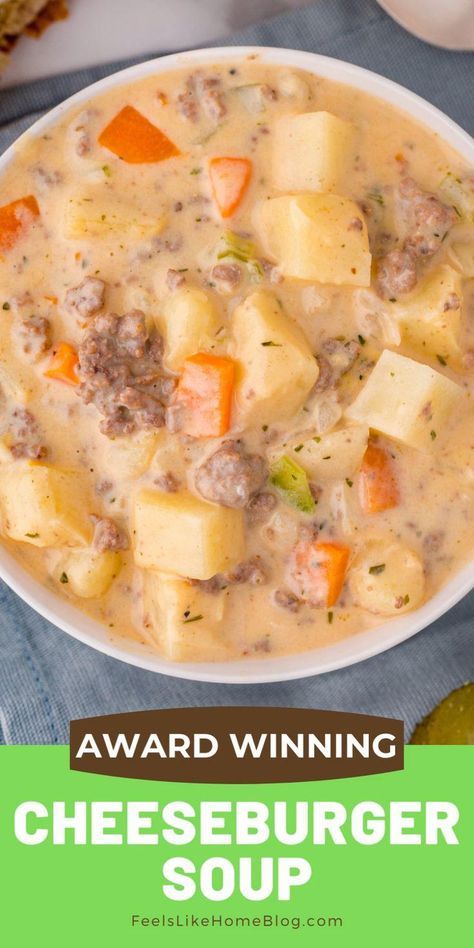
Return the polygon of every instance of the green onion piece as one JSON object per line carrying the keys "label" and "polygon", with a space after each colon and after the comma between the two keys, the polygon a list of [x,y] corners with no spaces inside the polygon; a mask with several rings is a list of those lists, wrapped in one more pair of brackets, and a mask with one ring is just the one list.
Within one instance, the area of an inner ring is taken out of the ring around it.
{"label": "green onion piece", "polygon": [[369,574],[374,575],[378,575],[384,572],[385,568],[386,568],[386,564],[382,563],[384,564],[378,564],[370,567],[369,570]]}
{"label": "green onion piece", "polygon": [[294,460],[285,454],[272,464],[270,471],[270,483],[278,489],[284,499],[288,504],[305,513],[314,512],[316,505],[310,489],[307,474]]}

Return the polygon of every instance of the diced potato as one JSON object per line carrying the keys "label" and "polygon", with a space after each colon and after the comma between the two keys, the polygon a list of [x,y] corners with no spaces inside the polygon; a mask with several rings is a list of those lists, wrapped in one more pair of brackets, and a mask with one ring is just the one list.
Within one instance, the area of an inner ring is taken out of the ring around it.
{"label": "diced potato", "polygon": [[435,447],[452,411],[463,395],[463,390],[451,380],[428,366],[389,350],[384,350],[364,387],[345,413],[348,418],[422,451],[428,451]]}
{"label": "diced potato", "polygon": [[101,237],[115,234],[124,238],[145,239],[160,234],[166,222],[162,213],[155,216],[144,212],[139,208],[122,200],[104,194],[104,189],[91,189],[74,193],[66,199],[64,215],[64,236],[69,239],[80,239],[86,237]]}
{"label": "diced potato", "polygon": [[459,340],[461,324],[462,278],[455,270],[448,266],[443,266],[432,273],[411,293],[390,307],[390,313],[398,320],[403,339],[430,355],[438,355],[443,358],[460,356]]}
{"label": "diced potato", "polygon": [[23,460],[0,469],[0,502],[4,534],[12,539],[33,544],[38,547],[87,545],[92,537],[92,525],[88,515],[91,507],[87,482],[82,472]]}
{"label": "diced potato", "polygon": [[171,294],[166,300],[162,308],[158,321],[165,338],[165,347],[164,362],[167,368],[175,372],[181,371],[185,358],[198,352],[207,350],[216,343],[215,334],[219,328],[218,314],[210,298],[203,290],[193,287],[184,287]]}
{"label": "diced potato", "polygon": [[213,594],[207,593],[178,576],[147,570],[144,576],[144,601],[145,621],[151,641],[172,661],[196,661],[196,656],[202,661],[223,660],[228,658],[228,648],[225,638],[225,628],[223,624],[225,604],[228,593],[224,591]]}
{"label": "diced potato", "polygon": [[124,435],[112,440],[104,437],[103,454],[105,463],[104,471],[116,471],[120,478],[136,478],[141,476],[150,466],[158,446],[165,432],[161,431],[146,431],[131,435]]}
{"label": "diced potato", "polygon": [[83,598],[98,598],[105,594],[120,571],[122,564],[122,558],[119,552],[107,551],[101,553],[91,549],[69,551],[57,561],[54,577],[76,596]]}
{"label": "diced potato", "polygon": [[454,242],[449,249],[449,254],[452,261],[461,271],[466,278],[474,278],[474,241],[470,241],[462,242]]}
{"label": "diced potato", "polygon": [[[273,198],[262,203],[258,217],[259,231],[267,253],[276,260],[279,268],[285,276],[336,285],[370,286],[371,264],[367,228],[359,207],[352,200],[333,194],[300,194]],[[356,219],[361,224],[353,226]]]}
{"label": "diced potato", "polygon": [[425,581],[423,564],[418,554],[403,544],[388,538],[369,540],[354,560],[349,573],[349,585],[355,604],[374,613],[384,615],[399,615],[418,607],[423,600]]}
{"label": "diced potato", "polygon": [[[315,434],[303,436],[286,446],[286,453],[300,464],[310,476],[314,477],[318,481],[348,477],[356,471],[360,465],[368,443],[368,425],[353,425],[319,436]],[[274,452],[277,456],[277,447]]]}
{"label": "diced potato", "polygon": [[141,489],[137,494],[134,505],[134,555],[138,566],[197,579],[205,580],[234,566],[243,559],[245,551],[244,532],[244,516],[241,510],[231,509],[208,503],[188,493],[166,493],[149,489]]}
{"label": "diced potato", "polygon": [[354,138],[354,126],[349,123],[326,111],[317,111],[282,117],[276,124],[273,137],[272,164],[273,181],[277,189],[284,191],[309,191],[326,192],[337,190],[342,183],[351,155],[351,148]]}
{"label": "diced potato", "polygon": [[241,367],[236,392],[238,422],[247,425],[266,424],[290,417],[301,408],[319,375],[318,365],[300,328],[284,313],[275,297],[270,292],[256,291],[235,309],[232,319],[234,350],[233,354]]}

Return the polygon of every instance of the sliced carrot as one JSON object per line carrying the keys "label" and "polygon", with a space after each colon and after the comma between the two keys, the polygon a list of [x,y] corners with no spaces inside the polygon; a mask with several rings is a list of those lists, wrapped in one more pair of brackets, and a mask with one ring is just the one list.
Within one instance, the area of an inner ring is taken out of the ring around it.
{"label": "sliced carrot", "polygon": [[331,542],[314,540],[301,540],[292,551],[290,569],[292,582],[295,592],[304,600],[315,606],[329,608],[336,603],[343,587],[350,551],[347,546]]}
{"label": "sliced carrot", "polygon": [[43,373],[46,377],[59,380],[74,385],[78,384],[79,380],[76,371],[76,367],[78,363],[78,356],[76,351],[69,343],[61,342],[54,351],[48,369]]}
{"label": "sliced carrot", "polygon": [[128,163],[152,163],[157,162],[180,155],[179,149],[163,132],[132,106],[127,105],[116,115],[100,134],[98,140],[100,145],[106,148]]}
{"label": "sliced carrot", "polygon": [[222,217],[227,218],[233,215],[244,195],[249,184],[252,172],[252,163],[249,159],[237,157],[217,157],[210,160],[209,171],[213,196]]}
{"label": "sliced carrot", "polygon": [[40,210],[35,197],[30,195],[14,201],[0,208],[0,252],[9,251],[26,231],[30,225],[40,214]]}
{"label": "sliced carrot", "polygon": [[362,508],[365,513],[373,514],[396,507],[400,500],[399,490],[391,457],[386,450],[370,442],[362,461],[359,482],[360,501]]}
{"label": "sliced carrot", "polygon": [[176,392],[174,403],[183,408],[183,422],[182,429],[185,433],[194,437],[217,437],[226,433],[229,428],[232,396],[235,372],[234,362],[228,358],[205,353],[198,353],[185,360],[181,379]]}

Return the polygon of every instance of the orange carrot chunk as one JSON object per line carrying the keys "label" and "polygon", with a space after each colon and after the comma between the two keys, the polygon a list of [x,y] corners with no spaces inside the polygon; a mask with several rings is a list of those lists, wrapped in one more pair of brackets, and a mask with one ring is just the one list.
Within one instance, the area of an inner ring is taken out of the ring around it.
{"label": "orange carrot chunk", "polygon": [[127,105],[116,115],[100,134],[98,140],[100,144],[126,162],[131,163],[151,163],[158,162],[180,155],[179,149],[163,132],[132,106]]}
{"label": "orange carrot chunk", "polygon": [[204,353],[198,353],[185,360],[182,374],[173,403],[183,410],[183,422],[181,428],[183,432],[194,437],[220,437],[228,431],[230,424],[231,405],[235,371],[234,363],[231,359]]}
{"label": "orange carrot chunk", "polygon": [[400,496],[392,461],[387,451],[370,442],[362,461],[359,482],[359,489],[361,506],[365,513],[372,514],[387,510],[397,506],[400,500]]}
{"label": "orange carrot chunk", "polygon": [[301,540],[293,550],[290,563],[290,573],[292,586],[295,592],[300,598],[314,606],[322,608],[329,608],[336,603],[343,587],[350,551],[347,546],[337,543],[315,540]]}
{"label": "orange carrot chunk", "polygon": [[35,197],[30,195],[14,201],[0,208],[0,252],[9,251],[15,244],[26,232],[31,223],[40,216],[40,210]]}
{"label": "orange carrot chunk", "polygon": [[252,172],[252,163],[249,159],[236,157],[217,157],[210,160],[209,168],[210,180],[215,202],[222,217],[227,218],[233,215],[241,201],[248,187]]}
{"label": "orange carrot chunk", "polygon": [[61,342],[55,349],[51,358],[48,369],[43,373],[46,377],[59,380],[69,384],[75,385],[79,383],[79,379],[76,372],[76,367],[78,363],[78,356],[76,351],[69,343]]}

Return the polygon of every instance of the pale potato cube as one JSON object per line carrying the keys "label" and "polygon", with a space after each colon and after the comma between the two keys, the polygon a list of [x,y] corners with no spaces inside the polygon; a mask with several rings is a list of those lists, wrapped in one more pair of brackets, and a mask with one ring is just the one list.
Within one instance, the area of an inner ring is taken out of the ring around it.
{"label": "pale potato cube", "polygon": [[359,468],[367,447],[369,431],[367,425],[353,425],[319,436],[315,433],[292,440],[291,444],[286,446],[286,453],[296,460],[310,476],[316,478],[316,482],[348,477]]}
{"label": "pale potato cube", "polygon": [[104,188],[90,189],[74,193],[66,198],[64,213],[64,236],[69,239],[94,238],[115,235],[122,238],[145,239],[161,234],[166,222],[161,211],[155,215],[148,212],[121,199],[104,194]]}
{"label": "pale potato cube", "polygon": [[0,502],[4,534],[14,540],[30,543],[38,547],[87,545],[92,537],[92,526],[89,516],[91,506],[87,481],[83,472],[48,465],[36,462],[22,461],[3,467],[0,472]]}
{"label": "pale potato cube", "polygon": [[147,570],[144,575],[144,599],[145,629],[152,643],[170,659],[174,661],[209,661],[226,660],[229,650],[225,638],[224,613],[228,592],[224,591],[213,594],[207,593],[183,579],[173,575]]}
{"label": "pale potato cube", "polygon": [[448,266],[443,266],[433,272],[408,295],[390,307],[390,312],[398,321],[403,339],[428,354],[446,358],[459,356],[460,350],[459,342],[461,327],[462,279],[458,272]]}
{"label": "pale potato cube", "polygon": [[160,431],[144,431],[131,435],[125,435],[113,439],[103,438],[104,443],[99,455],[99,463],[102,456],[104,460],[104,476],[111,471],[116,472],[119,477],[124,479],[140,477],[150,466],[159,444],[165,434],[164,430]]}
{"label": "pale potato cube", "polygon": [[283,312],[279,303],[271,293],[257,290],[235,309],[232,318],[233,354],[239,365],[239,374],[236,392],[238,423],[245,425],[266,424],[291,417],[302,407],[319,374],[319,367],[299,326]]}
{"label": "pale potato cube", "polygon": [[463,391],[456,383],[428,366],[389,350],[384,350],[368,380],[353,403],[346,411],[346,416],[353,421],[363,424],[396,440],[423,451],[428,451],[436,446],[451,413],[462,397]]}
{"label": "pale potato cube", "polygon": [[384,615],[399,615],[418,607],[423,602],[425,582],[423,563],[417,553],[404,545],[388,537],[368,541],[361,552],[355,558],[349,571],[349,585],[355,604],[373,613]]}
{"label": "pale potato cube", "polygon": [[142,489],[137,494],[134,504],[133,540],[135,561],[140,567],[158,570],[191,578],[205,580],[236,565],[244,558],[245,551],[244,530],[244,516],[241,510],[231,509],[208,503],[188,493],[166,493],[150,489]]}
{"label": "pale potato cube", "polygon": [[326,192],[337,190],[343,183],[350,159],[354,137],[354,126],[349,123],[326,111],[316,111],[281,117],[274,128],[272,156],[272,174],[275,187],[283,191],[309,191]]}
{"label": "pale potato cube", "polygon": [[93,549],[81,549],[68,552],[58,560],[54,574],[56,580],[75,595],[82,598],[97,598],[103,596],[108,590],[121,569],[122,559],[120,553],[112,551],[98,552]]}
{"label": "pale potato cube", "polygon": [[184,287],[171,294],[165,301],[158,319],[159,328],[163,332],[165,343],[164,363],[167,368],[175,372],[181,371],[186,358],[200,351],[209,350],[216,342],[215,334],[219,328],[218,314],[214,305],[207,293],[197,287]]}
{"label": "pale potato cube", "polygon": [[263,202],[258,213],[257,225],[266,251],[277,263],[279,269],[285,276],[336,285],[370,286],[371,258],[366,224],[359,207],[352,200],[333,194],[300,194],[273,198]]}

